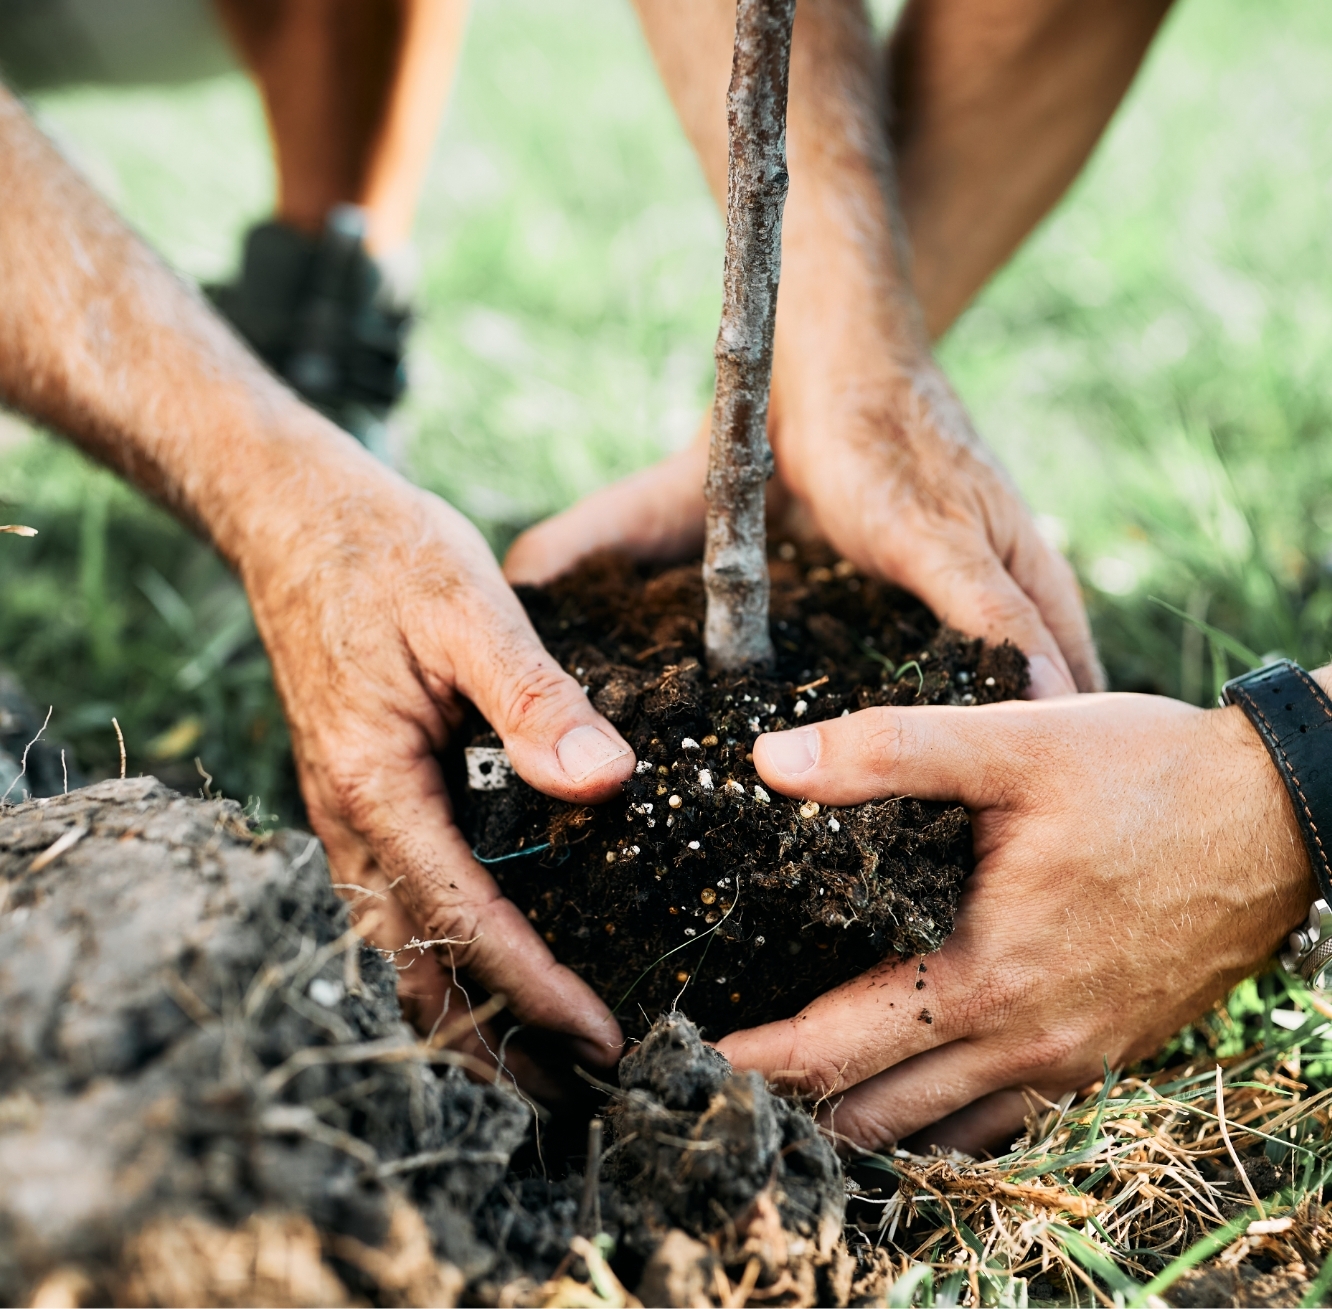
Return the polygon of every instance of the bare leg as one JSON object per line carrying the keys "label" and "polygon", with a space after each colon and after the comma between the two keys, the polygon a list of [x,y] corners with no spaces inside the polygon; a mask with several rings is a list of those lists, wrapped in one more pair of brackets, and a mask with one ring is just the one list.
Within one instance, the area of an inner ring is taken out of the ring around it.
{"label": "bare leg", "polygon": [[436,129],[446,100],[461,43],[467,0],[217,0],[218,8],[237,48],[261,88],[273,140],[278,174],[278,219],[311,235],[321,232],[330,209],[344,203],[362,206],[367,216],[366,246],[376,255],[386,254],[407,241]]}
{"label": "bare leg", "polygon": [[913,250],[912,277],[932,337],[938,337],[1058,200],[1080,170],[1132,80],[1171,2],[1164,0],[910,0],[887,47],[892,103],[890,111],[902,210]]}

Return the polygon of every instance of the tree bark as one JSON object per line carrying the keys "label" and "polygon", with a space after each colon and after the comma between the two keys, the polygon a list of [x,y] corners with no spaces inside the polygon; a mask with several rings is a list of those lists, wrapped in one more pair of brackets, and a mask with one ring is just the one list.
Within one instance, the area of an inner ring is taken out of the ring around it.
{"label": "tree bark", "polygon": [[703,577],[707,596],[705,641],[709,665],[714,673],[772,664],[774,655],[769,628],[769,582],[766,557],[765,483],[774,468],[766,433],[780,260],[781,220],[788,183],[785,155],[785,126],[791,38],[796,0],[738,0],[732,77],[728,93],[729,158],[723,312],[715,352],[717,373],[706,494],[708,506]]}

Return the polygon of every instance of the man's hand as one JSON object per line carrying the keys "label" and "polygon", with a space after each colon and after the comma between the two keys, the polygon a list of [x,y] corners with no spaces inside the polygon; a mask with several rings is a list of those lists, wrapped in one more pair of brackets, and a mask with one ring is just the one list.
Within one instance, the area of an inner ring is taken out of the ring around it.
{"label": "man's hand", "polygon": [[753,760],[765,783],[784,793],[840,806],[892,795],[961,800],[972,812],[977,867],[965,885],[955,932],[938,952],[919,961],[889,961],[814,1002],[793,1019],[733,1034],[718,1044],[733,1062],[829,1100],[828,1119],[849,1142],[873,1149],[937,1124],[934,1137],[969,1151],[1002,1140],[1022,1123],[1026,1085],[1049,1098],[1097,1080],[1103,1069],[1145,1055],[1265,961],[1306,911],[1315,891],[1289,798],[1258,737],[1238,708],[1205,711],[1153,696],[1105,695],[973,708],[876,709],[757,740]]}
{"label": "man's hand", "polygon": [[[8,94],[0,92],[0,400],[64,432],[206,534],[243,577],[289,719],[304,795],[338,883],[364,889],[349,894],[371,904],[377,943],[395,948],[415,936],[452,941],[446,959],[506,998],[518,1018],[577,1037],[584,1056],[605,1065],[616,1057],[620,1031],[605,1006],[572,972],[557,965],[539,937],[471,855],[453,820],[436,756],[468,697],[498,731],[518,772],[537,788],[575,802],[606,800],[634,765],[630,749],[544,650],[477,532],[439,500],[408,485],[279,385],[191,292],[180,285],[63,162]],[[434,954],[415,952],[410,982],[423,1020],[433,1022],[447,987]]]}
{"label": "man's hand", "polygon": [[[310,819],[327,850],[335,881],[379,890],[396,880],[400,905],[378,906],[380,939],[418,932],[425,940],[446,941],[441,957],[507,999],[520,1020],[579,1037],[583,1053],[606,1065],[618,1052],[619,1030],[605,1006],[571,971],[556,964],[545,944],[473,857],[455,823],[436,756],[461,717],[464,697],[476,705],[501,737],[517,772],[540,790],[579,803],[607,800],[633,769],[632,750],[542,646],[477,531],[442,501],[403,482],[341,438],[305,480],[306,499],[300,519],[267,511],[248,533],[238,560],[284,703]],[[423,1009],[439,992],[419,962],[408,979]]]}
{"label": "man's hand", "polygon": [[[914,592],[953,627],[1020,645],[1032,663],[1032,695],[1037,698],[1105,686],[1076,579],[1068,562],[1040,537],[1025,502],[979,438],[933,366],[924,360],[917,378],[874,376],[884,371],[868,361],[862,377],[835,376],[823,366],[792,365],[778,380],[770,431],[778,473],[769,487],[771,530],[798,536],[818,534],[863,569]],[[701,550],[706,507],[703,494],[708,434],[706,426],[688,448],[596,493],[520,535],[505,560],[505,573],[513,582],[540,583],[557,576],[597,549],[619,549],[639,559],[678,559]],[[782,398],[800,392],[801,401],[792,417]]]}

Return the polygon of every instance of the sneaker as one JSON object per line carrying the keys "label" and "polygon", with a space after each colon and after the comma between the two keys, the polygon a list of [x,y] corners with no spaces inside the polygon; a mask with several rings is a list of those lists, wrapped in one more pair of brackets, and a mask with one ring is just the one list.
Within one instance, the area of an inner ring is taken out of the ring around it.
{"label": "sneaker", "polygon": [[323,235],[314,238],[275,220],[252,227],[245,238],[241,271],[236,282],[205,288],[209,298],[261,358],[308,402],[358,439],[379,457],[388,459],[386,417],[406,388],[404,355],[411,314],[393,301],[383,274],[364,246],[364,215],[357,207],[341,204],[330,212]]}

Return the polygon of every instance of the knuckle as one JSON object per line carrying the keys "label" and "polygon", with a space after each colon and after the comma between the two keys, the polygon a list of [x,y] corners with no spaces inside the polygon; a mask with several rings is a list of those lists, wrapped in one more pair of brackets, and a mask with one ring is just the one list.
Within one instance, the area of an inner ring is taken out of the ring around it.
{"label": "knuckle", "polygon": [[1082,1034],[1074,1029],[1060,1025],[1047,1029],[1024,1043],[1021,1049],[1021,1061],[1033,1075],[1045,1078],[1059,1078],[1085,1063]]}
{"label": "knuckle", "polygon": [[421,921],[427,940],[434,942],[433,950],[447,965],[466,971],[474,964],[481,950],[481,942],[484,935],[480,926],[480,915],[475,906],[457,902],[445,902],[435,898]]}
{"label": "knuckle", "polygon": [[866,1097],[845,1102],[830,1114],[831,1125],[838,1135],[858,1147],[871,1151],[895,1145],[902,1135],[908,1134],[912,1127],[903,1123],[900,1116],[893,1114],[887,1105],[873,1098]]}
{"label": "knuckle", "polygon": [[978,1035],[1000,1034],[1011,1028],[1015,1017],[1029,999],[1032,991],[1032,982],[1023,972],[1010,968],[1001,968],[990,973],[982,983],[967,987],[972,999],[970,1020],[973,1028]]}
{"label": "knuckle", "polygon": [[376,803],[371,779],[366,772],[336,762],[323,770],[321,789],[324,793],[323,807],[344,820],[355,830],[363,831],[365,820],[374,808]]}
{"label": "knuckle", "polygon": [[801,1083],[808,1092],[822,1096],[836,1095],[849,1089],[848,1062],[846,1058],[838,1059],[829,1052],[807,1050],[798,1066],[802,1072]]}
{"label": "knuckle", "polygon": [[780,1084],[797,1086],[805,1093],[820,1096],[832,1095],[847,1089],[846,1060],[837,1058],[835,1052],[820,1041],[805,1027],[806,1011],[787,1022],[780,1042],[773,1045],[772,1052],[778,1061],[763,1070]]}
{"label": "knuckle", "polygon": [[530,734],[549,722],[554,715],[566,710],[571,680],[550,658],[542,656],[532,659],[508,674],[500,699],[504,729],[519,734]]}
{"label": "knuckle", "polygon": [[904,753],[906,730],[901,716],[892,710],[884,708],[870,708],[857,715],[859,734],[859,751],[864,757],[861,762],[877,777],[886,779],[895,771]]}

